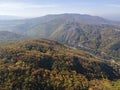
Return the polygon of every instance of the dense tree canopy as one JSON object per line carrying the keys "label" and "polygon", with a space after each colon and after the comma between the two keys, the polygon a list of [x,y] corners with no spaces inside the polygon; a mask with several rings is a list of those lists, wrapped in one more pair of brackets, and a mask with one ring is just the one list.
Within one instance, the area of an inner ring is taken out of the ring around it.
{"label": "dense tree canopy", "polygon": [[[7,45],[0,48],[0,89],[3,90],[85,90],[90,89],[97,90],[95,89],[100,87],[95,87],[94,83],[99,83],[97,82],[101,81],[100,86],[102,88],[106,88],[104,89],[99,89],[102,90],[109,90],[113,87],[110,80],[120,79],[120,73],[112,66],[105,62],[96,59],[92,57],[88,54],[80,50],[76,50],[51,40],[44,39],[40,39],[38,40],[30,40],[22,42],[20,42],[16,44]],[[104,82],[108,84],[109,85],[103,85],[102,82]],[[118,85],[116,84],[114,83],[114,85]]]}

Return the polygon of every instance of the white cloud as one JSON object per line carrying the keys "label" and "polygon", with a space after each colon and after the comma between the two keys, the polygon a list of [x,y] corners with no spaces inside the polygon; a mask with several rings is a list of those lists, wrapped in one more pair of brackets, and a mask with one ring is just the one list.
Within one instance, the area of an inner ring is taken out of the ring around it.
{"label": "white cloud", "polygon": [[58,6],[56,5],[50,5],[44,4],[46,5],[41,4],[43,5],[37,4],[23,3],[14,3],[16,2],[11,3],[7,2],[9,3],[0,3],[0,15],[10,15],[27,17],[28,15],[28,17],[33,16],[39,16],[45,14],[47,14],[45,13],[49,11],[49,9],[57,8],[56,7]]}
{"label": "white cloud", "polygon": [[42,8],[49,8],[56,7],[56,5],[40,5],[34,4],[20,3],[0,3],[0,9],[9,9],[7,10],[14,9],[12,10],[17,9],[30,9],[33,8],[31,9]]}
{"label": "white cloud", "polygon": [[120,8],[120,5],[116,4],[108,4],[107,6],[113,7]]}

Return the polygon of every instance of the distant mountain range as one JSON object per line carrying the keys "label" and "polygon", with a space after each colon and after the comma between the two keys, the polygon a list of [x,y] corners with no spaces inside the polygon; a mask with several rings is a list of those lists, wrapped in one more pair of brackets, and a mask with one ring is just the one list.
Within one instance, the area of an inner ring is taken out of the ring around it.
{"label": "distant mountain range", "polygon": [[96,16],[85,15],[77,14],[59,14],[57,15],[49,15],[41,17],[29,19],[20,20],[16,20],[0,21],[0,31],[8,31],[16,33],[25,37],[36,38],[47,38],[55,40],[73,47],[86,50],[87,51],[92,52],[99,57],[99,56],[105,59],[114,59],[120,61],[120,44],[119,46],[120,40],[120,23],[118,22],[107,20],[103,18]]}

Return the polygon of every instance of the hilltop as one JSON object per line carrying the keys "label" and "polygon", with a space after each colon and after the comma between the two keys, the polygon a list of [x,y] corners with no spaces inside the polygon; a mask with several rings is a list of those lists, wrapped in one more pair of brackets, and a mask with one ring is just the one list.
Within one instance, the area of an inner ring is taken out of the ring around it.
{"label": "hilltop", "polygon": [[[98,60],[93,57],[86,52],[81,50],[77,50],[68,46],[64,45],[52,40],[44,39],[32,39],[34,40],[19,41],[21,42],[10,44],[12,45],[1,46],[0,49],[0,78],[0,89],[5,89],[3,90],[12,89],[20,89],[24,90],[28,89],[37,90],[47,90],[49,89],[54,90],[59,89],[57,90],[66,89],[74,89],[74,90],[78,89],[83,89],[87,90],[89,88],[98,89],[102,88],[106,88],[106,90],[112,90],[112,84],[111,80],[115,80],[120,79],[120,73],[117,68],[114,67],[114,65],[105,62],[101,60]],[[98,86],[91,83],[97,83],[100,82],[102,83]],[[104,81],[105,85],[102,84]]]}

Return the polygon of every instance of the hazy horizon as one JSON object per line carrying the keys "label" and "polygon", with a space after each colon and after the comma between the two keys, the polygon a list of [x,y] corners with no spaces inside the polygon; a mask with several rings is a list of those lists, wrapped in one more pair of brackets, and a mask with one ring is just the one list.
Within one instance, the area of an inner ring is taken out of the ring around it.
{"label": "hazy horizon", "polygon": [[100,0],[102,1],[94,0],[88,0],[82,1],[84,0],[66,0],[62,1],[58,0],[47,0],[45,1],[41,0],[18,0],[0,0],[0,15],[6,15],[11,16],[24,17],[29,18],[34,17],[38,17],[50,14],[55,14],[70,13],[87,14],[96,16],[100,16],[108,19],[115,20],[120,20],[119,18],[120,14],[119,10],[120,6],[119,4],[120,2],[119,0]]}

